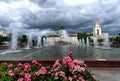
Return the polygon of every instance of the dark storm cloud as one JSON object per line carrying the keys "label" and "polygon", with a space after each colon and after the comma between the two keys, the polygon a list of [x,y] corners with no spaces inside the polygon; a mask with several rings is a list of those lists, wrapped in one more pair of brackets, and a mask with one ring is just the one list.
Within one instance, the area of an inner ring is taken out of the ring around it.
{"label": "dark storm cloud", "polygon": [[92,30],[95,24],[96,19],[98,19],[103,32],[108,32],[111,34],[115,34],[119,32],[120,26],[119,22],[120,22],[120,4],[119,0],[0,0],[0,24],[4,24],[6,30],[18,28],[16,29],[43,29],[50,28],[53,30],[57,30],[59,29],[61,24],[64,24],[65,28],[68,32],[74,33],[79,32],[88,32],[88,33],[92,32]]}

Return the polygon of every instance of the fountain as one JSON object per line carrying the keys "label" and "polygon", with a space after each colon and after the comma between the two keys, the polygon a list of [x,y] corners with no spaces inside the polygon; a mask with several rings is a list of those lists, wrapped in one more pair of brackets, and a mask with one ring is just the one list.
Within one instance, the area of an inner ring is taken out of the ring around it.
{"label": "fountain", "polygon": [[41,36],[38,36],[37,47],[38,49],[41,45]]}
{"label": "fountain", "polygon": [[67,42],[71,42],[71,40],[66,31],[64,30],[62,30],[60,40],[63,41]]}
{"label": "fountain", "polygon": [[103,36],[103,40],[104,40],[103,44],[102,49],[110,49],[109,41],[109,37],[108,33],[104,33]]}
{"label": "fountain", "polygon": [[11,48],[7,50],[6,50],[0,54],[4,54],[16,52],[20,52],[22,51],[17,49],[18,47],[17,38],[18,40],[18,31],[17,30],[13,30],[12,34],[10,35],[12,35],[11,42]]}
{"label": "fountain", "polygon": [[16,30],[15,29],[12,33],[12,37],[11,44],[11,49],[12,51],[16,51],[17,49],[17,44],[18,34]]}
{"label": "fountain", "polygon": [[29,33],[28,36],[28,40],[27,47],[24,49],[30,49],[32,46],[32,33]]}
{"label": "fountain", "polygon": [[81,39],[79,39],[78,44],[79,42],[79,46],[81,46]]}
{"label": "fountain", "polygon": [[93,37],[93,43],[95,48],[99,48],[98,44],[97,37]]}
{"label": "fountain", "polygon": [[87,36],[86,45],[89,46],[90,45],[89,42],[89,38]]}
{"label": "fountain", "polygon": [[55,42],[52,40],[46,38],[45,45],[46,46],[50,46],[55,45]]}
{"label": "fountain", "polygon": [[82,40],[82,46],[85,46],[85,41],[83,37]]}

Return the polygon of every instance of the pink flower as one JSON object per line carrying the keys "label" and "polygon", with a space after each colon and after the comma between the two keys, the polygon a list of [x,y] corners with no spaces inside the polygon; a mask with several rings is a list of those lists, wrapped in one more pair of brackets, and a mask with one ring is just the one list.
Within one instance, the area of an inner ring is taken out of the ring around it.
{"label": "pink flower", "polygon": [[68,64],[70,69],[73,69],[74,65],[74,63],[73,62],[69,62]]}
{"label": "pink flower", "polygon": [[73,75],[73,78],[76,79],[78,77],[75,75]]}
{"label": "pink flower", "polygon": [[34,75],[35,76],[39,76],[41,74],[39,72],[35,72]]}
{"label": "pink flower", "polygon": [[20,78],[16,81],[23,81],[25,79],[22,78]]}
{"label": "pink flower", "polygon": [[27,73],[26,72],[24,76],[25,80],[26,81],[31,81],[31,77],[30,79],[31,75]]}
{"label": "pink flower", "polygon": [[8,67],[9,68],[13,67],[13,64],[9,64]]}
{"label": "pink flower", "polygon": [[79,80],[82,81],[86,81],[81,77],[79,77]]}
{"label": "pink flower", "polygon": [[39,62],[36,60],[32,60],[33,65],[34,64],[38,64]]}
{"label": "pink flower", "polygon": [[57,69],[61,67],[61,65],[59,61],[60,60],[56,60],[55,65],[54,63],[53,68],[56,68]]}
{"label": "pink flower", "polygon": [[39,63],[38,65],[41,67],[43,65]]}
{"label": "pink flower", "polygon": [[75,65],[74,68],[73,72],[74,71],[76,71],[81,72],[85,70],[84,68],[79,66],[80,65]]}
{"label": "pink flower", "polygon": [[73,70],[70,68],[69,71],[70,72],[72,73]]}
{"label": "pink flower", "polygon": [[92,75],[93,79],[96,79],[95,75]]}
{"label": "pink flower", "polygon": [[78,65],[84,62],[81,61],[76,59],[74,61],[73,59],[73,63],[76,65]]}
{"label": "pink flower", "polygon": [[40,74],[46,74],[47,72],[46,67],[42,66],[44,67],[41,67],[41,69],[39,71]]}
{"label": "pink flower", "polygon": [[47,74],[47,72],[46,67],[40,67],[42,68],[38,71],[34,73],[34,76],[39,76],[41,74]]}
{"label": "pink flower", "polygon": [[18,67],[14,68],[14,71],[17,71],[18,69]]}
{"label": "pink flower", "polygon": [[72,81],[74,79],[71,77],[69,77],[69,81]]}
{"label": "pink flower", "polygon": [[72,59],[68,56],[67,56],[63,58],[62,63],[64,64],[68,64],[66,63],[72,62]]}
{"label": "pink flower", "polygon": [[59,75],[60,76],[65,80],[68,78],[65,76],[65,72],[61,71],[57,73],[55,73],[55,75],[54,79],[58,79]]}
{"label": "pink flower", "polygon": [[9,70],[9,74],[10,76],[14,76],[15,75],[13,71],[14,70]]}
{"label": "pink flower", "polygon": [[24,66],[24,71],[28,71],[30,68],[30,64],[29,63],[25,63]]}
{"label": "pink flower", "polygon": [[20,63],[16,66],[21,67],[24,65],[21,63]]}
{"label": "pink flower", "polygon": [[19,73],[19,75],[22,75],[20,76],[24,75],[24,71],[22,69]]}
{"label": "pink flower", "polygon": [[70,51],[66,54],[69,56],[73,56],[73,55],[72,51]]}
{"label": "pink flower", "polygon": [[64,75],[66,74],[62,71],[60,71],[59,76],[63,77],[64,81],[65,80],[68,78]]}

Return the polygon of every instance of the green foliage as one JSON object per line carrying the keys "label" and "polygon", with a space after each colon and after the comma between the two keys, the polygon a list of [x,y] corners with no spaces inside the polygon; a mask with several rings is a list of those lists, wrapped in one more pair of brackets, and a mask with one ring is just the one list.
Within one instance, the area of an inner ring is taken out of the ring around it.
{"label": "green foliage", "polygon": [[120,33],[118,33],[118,35],[116,37],[116,41],[120,42]]}
{"label": "green foliage", "polygon": [[22,35],[22,37],[19,37],[19,41],[22,43],[26,43],[27,41],[28,40],[26,35]]}
{"label": "green foliage", "polygon": [[10,37],[7,36],[7,37],[0,36],[0,45],[5,41],[10,41]]}
{"label": "green foliage", "polygon": [[93,34],[88,34],[84,32],[85,33],[77,33],[77,39],[79,40],[83,38],[86,42],[87,36],[90,40],[90,36]]}

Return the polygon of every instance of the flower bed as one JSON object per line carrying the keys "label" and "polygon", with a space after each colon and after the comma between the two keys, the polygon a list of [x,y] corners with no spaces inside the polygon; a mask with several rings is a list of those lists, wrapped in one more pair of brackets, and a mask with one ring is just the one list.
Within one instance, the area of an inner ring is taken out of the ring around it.
{"label": "flower bed", "polygon": [[70,50],[70,52],[68,52],[67,56],[66,56],[61,60],[63,61],[56,60],[56,62],[52,65],[54,66],[46,66],[46,67],[40,64],[39,61],[35,60],[34,60],[30,63],[2,63],[0,66],[0,81],[99,81],[97,80],[96,80],[94,75],[87,70],[87,67],[85,63],[81,60],[73,59],[73,54]]}

